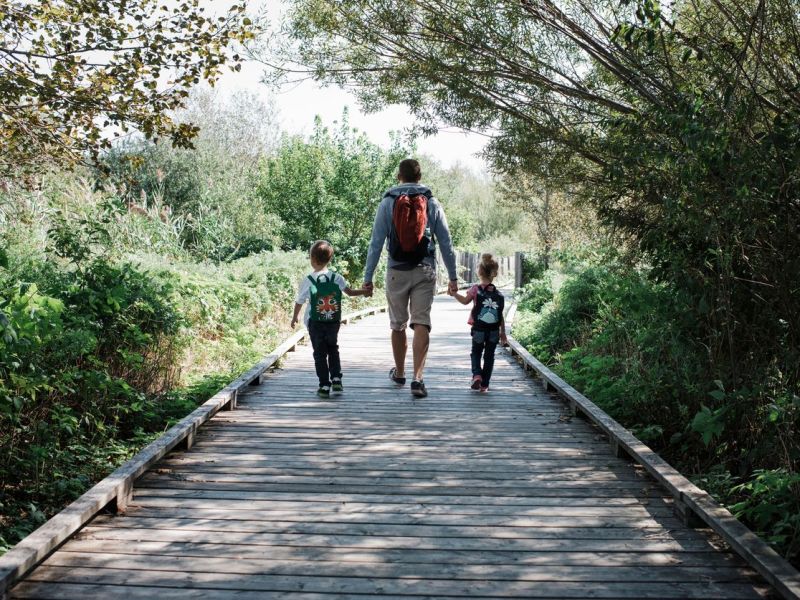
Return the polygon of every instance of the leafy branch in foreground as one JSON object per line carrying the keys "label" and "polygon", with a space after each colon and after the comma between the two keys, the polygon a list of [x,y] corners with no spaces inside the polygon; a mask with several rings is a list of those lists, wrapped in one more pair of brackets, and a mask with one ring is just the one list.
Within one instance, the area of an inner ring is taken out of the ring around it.
{"label": "leafy branch in foreground", "polygon": [[254,27],[244,13],[246,4],[231,4],[221,17],[208,16],[198,0],[161,5],[155,0],[42,0],[5,2],[0,9],[0,175],[22,167],[32,168],[52,160],[68,163],[81,160],[86,152],[94,154],[109,146],[112,138],[134,127],[150,138],[167,137],[177,146],[186,146],[197,131],[191,124],[173,122],[167,113],[182,106],[191,88],[202,79],[214,83],[226,63],[238,71],[240,58],[232,49],[234,42],[242,42],[254,36]]}

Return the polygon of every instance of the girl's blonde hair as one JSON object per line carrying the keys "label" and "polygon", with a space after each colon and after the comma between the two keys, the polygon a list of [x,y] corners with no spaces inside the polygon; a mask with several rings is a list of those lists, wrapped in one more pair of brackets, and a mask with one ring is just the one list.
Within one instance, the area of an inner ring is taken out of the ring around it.
{"label": "girl's blonde hair", "polygon": [[499,269],[499,263],[494,259],[492,254],[488,253],[484,253],[481,257],[481,261],[478,268],[478,276],[493,280],[497,276]]}

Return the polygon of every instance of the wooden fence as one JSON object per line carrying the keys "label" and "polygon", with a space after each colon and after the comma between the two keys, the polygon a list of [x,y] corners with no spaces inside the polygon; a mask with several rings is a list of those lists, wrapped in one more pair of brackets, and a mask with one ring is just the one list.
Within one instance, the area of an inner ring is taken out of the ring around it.
{"label": "wooden fence", "polygon": [[[459,280],[469,283],[473,283],[478,281],[478,268],[481,258],[481,253],[472,253],[461,251],[456,251],[456,263]],[[520,286],[517,283],[518,277],[517,273],[521,273],[517,266],[521,264],[521,259],[517,256],[522,254],[518,252],[513,256],[506,256],[494,257],[497,261],[499,265],[499,270],[497,280],[500,285],[514,283],[516,288]],[[438,265],[438,281],[439,285],[446,285],[448,281],[448,276],[443,263],[441,256],[439,256]]]}

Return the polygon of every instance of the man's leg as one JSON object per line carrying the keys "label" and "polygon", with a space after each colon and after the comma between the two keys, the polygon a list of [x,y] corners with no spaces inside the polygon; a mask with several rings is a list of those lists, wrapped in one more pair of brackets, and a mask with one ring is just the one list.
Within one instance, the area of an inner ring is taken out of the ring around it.
{"label": "man's leg", "polygon": [[409,293],[410,323],[415,332],[412,346],[414,367],[414,379],[422,382],[424,369],[429,348],[431,324],[431,310],[436,289],[435,273],[431,268],[418,267],[412,271],[414,277],[413,286]]}
{"label": "man's leg", "polygon": [[405,362],[408,344],[406,332],[409,316],[408,310],[413,272],[388,269],[385,287],[391,331],[391,343],[396,371],[395,376],[400,378],[405,377]]}
{"label": "man's leg", "polygon": [[395,330],[393,329],[391,333],[391,341],[393,354],[396,370],[396,377],[405,377],[404,368],[408,345],[407,341],[407,337],[405,329],[401,330]]}
{"label": "man's leg", "polygon": [[430,337],[428,328],[424,325],[417,324],[414,328],[414,333],[412,349],[413,351],[414,373],[414,379],[422,382],[424,369],[429,347],[429,343]]}

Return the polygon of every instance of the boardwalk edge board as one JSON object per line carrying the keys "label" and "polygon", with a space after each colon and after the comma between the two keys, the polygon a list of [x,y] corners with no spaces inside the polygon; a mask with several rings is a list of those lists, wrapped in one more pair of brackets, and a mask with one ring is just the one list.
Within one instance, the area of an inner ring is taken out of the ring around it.
{"label": "boardwalk edge board", "polygon": [[[693,484],[656,453],[592,402],[540,362],[509,334],[509,352],[520,359],[525,369],[531,368],[544,383],[546,389],[551,389],[567,400],[573,413],[580,413],[596,425],[608,436],[611,443],[617,451],[626,454],[648,471],[674,498],[678,515],[685,519],[699,519],[716,532],[785,599],[800,600],[800,573],[765,542],[745,526],[707,493]],[[506,322],[512,323],[516,304],[507,311]]]}
{"label": "boardwalk edge board", "polygon": [[[192,445],[197,430],[221,410],[235,409],[238,392],[249,385],[260,383],[262,374],[275,365],[285,354],[294,350],[308,335],[306,330],[302,329],[288,338],[271,353],[220,391],[114,471],[0,557],[0,599],[5,600],[9,589],[101,511],[113,502],[117,511],[124,511],[130,499],[134,481],[179,444]],[[386,306],[375,306],[344,315],[341,320],[343,324],[386,311]]]}

